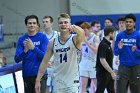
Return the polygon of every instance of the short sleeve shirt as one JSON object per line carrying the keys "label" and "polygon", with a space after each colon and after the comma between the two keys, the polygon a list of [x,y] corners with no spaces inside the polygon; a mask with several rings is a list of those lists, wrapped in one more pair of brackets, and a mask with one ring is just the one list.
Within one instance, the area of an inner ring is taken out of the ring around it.
{"label": "short sleeve shirt", "polygon": [[113,56],[113,52],[111,46],[111,44],[107,39],[103,38],[103,39],[100,43],[98,49],[97,55],[96,66],[96,70],[99,71],[107,71],[102,65],[100,61],[100,58],[105,58],[110,67],[112,68]]}

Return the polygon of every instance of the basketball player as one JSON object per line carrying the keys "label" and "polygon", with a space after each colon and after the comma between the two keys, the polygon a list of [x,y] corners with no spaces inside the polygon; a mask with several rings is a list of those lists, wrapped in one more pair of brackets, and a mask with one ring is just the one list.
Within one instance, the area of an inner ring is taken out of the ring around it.
{"label": "basketball player", "polygon": [[[85,37],[83,29],[75,25],[71,25],[70,21],[71,22],[69,14],[63,13],[58,17],[59,31],[60,29],[60,35],[57,39],[56,37],[53,42],[49,42],[48,48],[46,53],[44,59],[43,59],[39,69],[38,76],[37,75],[35,90],[36,88],[36,93],[40,93],[40,82],[41,78],[43,75],[48,65],[48,62],[52,55],[54,54],[53,72],[54,73],[53,84],[53,93],[78,93],[79,82],[79,76],[77,58],[77,51],[81,48],[81,44]],[[70,34],[70,31],[73,31],[77,34]]]}
{"label": "basketball player", "polygon": [[[43,17],[43,25],[44,31],[42,32],[46,35],[49,40],[49,42],[54,40],[54,38],[58,36],[59,32],[54,30],[53,31],[52,25],[53,27],[53,17],[47,15]],[[53,71],[52,68],[53,60],[53,56],[52,56],[49,62],[47,63],[49,63],[49,67],[47,68],[48,74],[47,85],[46,83],[47,86],[46,93],[48,93],[52,91],[52,87],[51,89],[52,85],[51,87],[52,83],[51,85]]]}
{"label": "basketball player", "polygon": [[83,22],[81,25],[81,26],[84,30],[85,32],[85,36],[86,36],[84,41],[82,43],[82,57],[79,65],[80,71],[80,93],[86,93],[86,89],[89,77],[91,79],[90,86],[90,93],[95,93],[96,89],[96,71],[95,67],[96,63],[96,58],[98,46],[100,41],[99,36],[97,36],[93,33],[90,31],[92,31],[90,23],[86,22]]}
{"label": "basketball player", "polygon": [[58,37],[58,33],[60,32],[53,30],[52,25],[53,27],[53,18],[50,16],[44,16],[43,19],[43,26],[45,31],[42,33],[45,33],[47,37],[49,40],[49,41],[53,40],[57,35]]}

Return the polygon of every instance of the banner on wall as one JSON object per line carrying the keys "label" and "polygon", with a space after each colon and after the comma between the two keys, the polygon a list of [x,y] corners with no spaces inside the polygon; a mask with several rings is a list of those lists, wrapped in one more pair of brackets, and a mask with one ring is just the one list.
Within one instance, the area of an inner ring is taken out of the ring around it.
{"label": "banner on wall", "polygon": [[3,31],[4,33],[3,28],[3,19],[1,15],[0,17],[0,42],[4,40]]}

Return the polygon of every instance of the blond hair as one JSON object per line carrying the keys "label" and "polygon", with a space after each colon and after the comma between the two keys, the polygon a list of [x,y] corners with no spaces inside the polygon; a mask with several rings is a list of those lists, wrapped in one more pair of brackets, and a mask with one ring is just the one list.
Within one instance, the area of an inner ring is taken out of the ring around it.
{"label": "blond hair", "polygon": [[61,17],[62,18],[70,19],[70,18],[69,14],[65,13],[61,13],[58,17],[58,21]]}

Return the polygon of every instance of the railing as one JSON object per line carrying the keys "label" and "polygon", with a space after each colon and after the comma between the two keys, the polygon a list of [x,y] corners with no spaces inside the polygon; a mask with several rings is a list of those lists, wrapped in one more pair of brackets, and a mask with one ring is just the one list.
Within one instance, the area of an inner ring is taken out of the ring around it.
{"label": "railing", "polygon": [[17,64],[12,64],[4,66],[5,67],[0,68],[0,76],[3,75],[11,73],[13,73],[22,69],[22,63],[15,63]]}
{"label": "railing", "polygon": [[[22,63],[17,63],[19,64],[13,64],[7,65],[1,68],[0,69],[0,93],[24,93],[24,87],[22,75]],[[22,84],[21,82],[22,80]]]}

